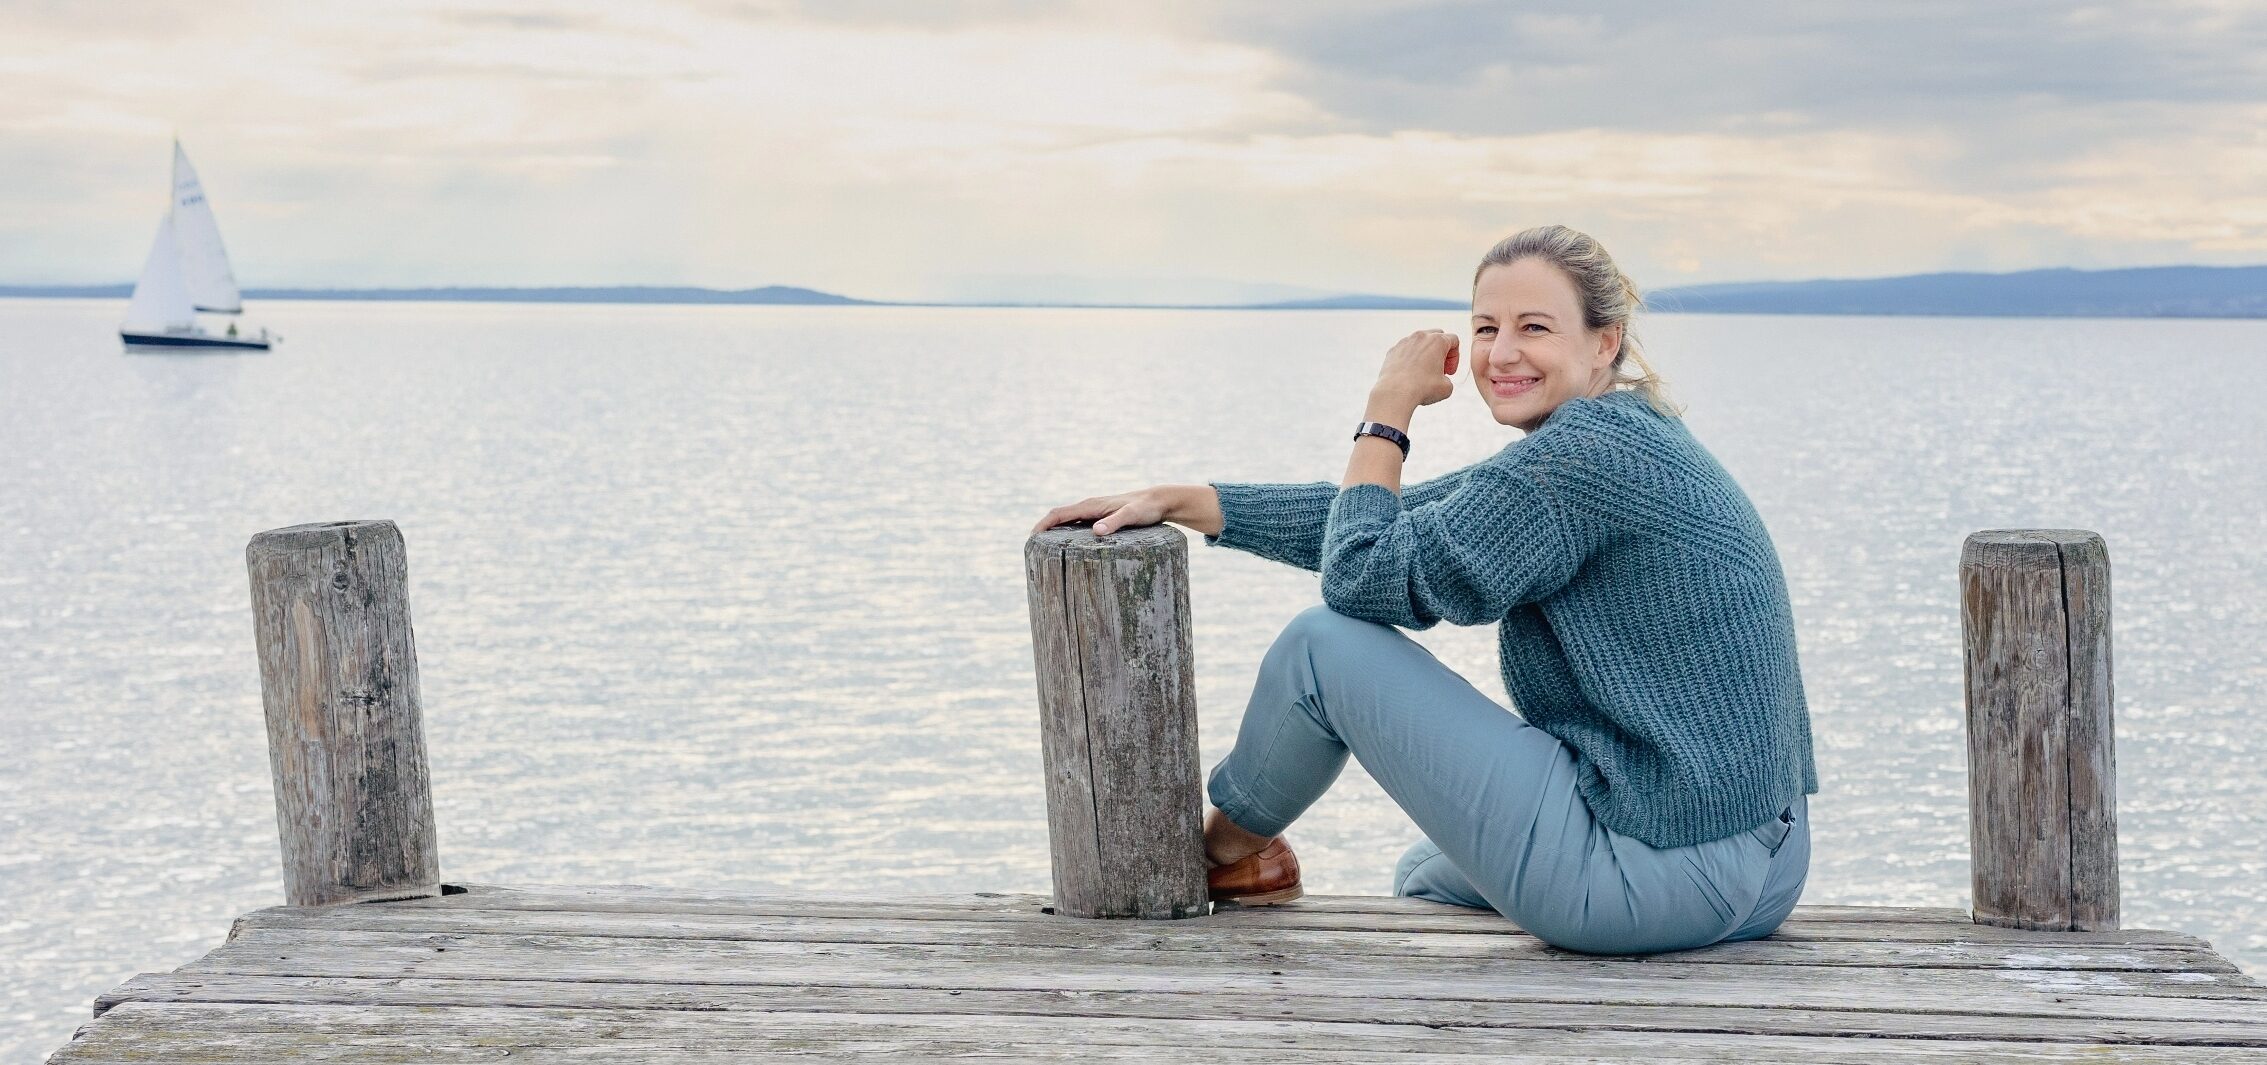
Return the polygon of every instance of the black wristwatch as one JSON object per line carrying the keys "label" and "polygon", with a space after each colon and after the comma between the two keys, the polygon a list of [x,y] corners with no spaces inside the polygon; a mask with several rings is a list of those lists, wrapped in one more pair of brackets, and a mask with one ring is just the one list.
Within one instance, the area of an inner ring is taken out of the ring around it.
{"label": "black wristwatch", "polygon": [[1353,438],[1358,441],[1362,436],[1369,435],[1381,437],[1395,444],[1406,459],[1410,448],[1410,438],[1397,428],[1381,423],[1366,421],[1359,424]]}

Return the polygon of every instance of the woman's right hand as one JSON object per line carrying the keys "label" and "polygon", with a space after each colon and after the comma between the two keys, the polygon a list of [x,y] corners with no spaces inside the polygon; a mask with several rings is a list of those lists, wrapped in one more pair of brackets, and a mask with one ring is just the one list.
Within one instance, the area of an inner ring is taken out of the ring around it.
{"label": "woman's right hand", "polygon": [[[1106,535],[1126,528],[1174,521],[1210,534],[1217,534],[1219,527],[1217,495],[1209,485],[1193,486],[1161,485],[1121,494],[1092,497],[1051,509],[1032,529],[1033,533],[1076,521],[1092,521],[1095,536]],[[1215,516],[1208,523],[1205,519],[1206,510]],[[1195,498],[1197,493],[1202,493],[1202,501]]]}

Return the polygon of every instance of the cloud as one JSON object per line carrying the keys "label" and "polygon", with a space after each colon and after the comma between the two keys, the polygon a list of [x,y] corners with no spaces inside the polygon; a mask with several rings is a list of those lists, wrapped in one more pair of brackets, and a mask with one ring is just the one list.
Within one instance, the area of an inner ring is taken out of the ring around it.
{"label": "cloud", "polygon": [[805,284],[883,298],[942,294],[984,276],[1232,277],[1318,288],[1456,295],[1486,244],[1521,225],[1558,220],[1597,232],[1645,284],[1935,269],[2257,260],[2266,245],[2267,16],[2238,4],[1789,6],[1766,17],[1750,5],[1366,3],[1137,5],[704,2],[475,8],[437,2],[364,6],[252,3],[100,10],[40,5],[12,19],[0,68],[0,281],[114,280],[132,272],[161,208],[166,136],[177,128],[201,165],[245,279],[254,284],[602,283]]}
{"label": "cloud", "polygon": [[1692,130],[1751,124],[1760,116],[1826,126],[1955,122],[1974,109],[2129,102],[2256,102],[2267,79],[2267,9],[2245,4],[2162,0],[2079,6],[2051,2],[1763,5],[1715,0],[1670,6],[1609,0],[1579,4],[1371,3],[1207,6],[1209,31],[1276,52],[1289,62],[1285,87],[1372,131],[1420,128],[1486,135],[1581,127]]}

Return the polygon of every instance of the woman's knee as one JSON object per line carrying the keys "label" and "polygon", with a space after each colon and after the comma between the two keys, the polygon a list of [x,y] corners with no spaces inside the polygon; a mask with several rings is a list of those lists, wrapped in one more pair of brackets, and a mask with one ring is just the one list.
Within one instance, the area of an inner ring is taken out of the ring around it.
{"label": "woman's knee", "polygon": [[1407,849],[1396,864],[1391,894],[1480,909],[1493,909],[1492,905],[1482,896],[1466,874],[1459,868],[1428,838],[1422,838]]}
{"label": "woman's knee", "polygon": [[1411,894],[1409,887],[1412,874],[1427,861],[1440,856],[1440,849],[1428,838],[1421,838],[1404,851],[1397,861],[1393,876],[1391,895],[1406,896]]}
{"label": "woman's knee", "polygon": [[1298,638],[1314,642],[1330,642],[1350,640],[1370,640],[1398,635],[1398,631],[1391,626],[1338,613],[1325,604],[1315,604],[1301,611],[1284,627],[1283,638]]}

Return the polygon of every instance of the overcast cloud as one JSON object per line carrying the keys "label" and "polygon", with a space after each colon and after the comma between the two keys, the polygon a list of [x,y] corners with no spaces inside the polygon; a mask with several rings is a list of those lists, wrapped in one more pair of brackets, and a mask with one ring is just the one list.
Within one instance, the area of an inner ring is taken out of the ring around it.
{"label": "overcast cloud", "polygon": [[1484,246],[1518,227],[1556,220],[1599,234],[1642,284],[1973,269],[2267,261],[2267,7],[2256,3],[1799,4],[1765,15],[1754,5],[1379,3],[1316,4],[799,3],[555,4],[538,8],[427,4],[0,4],[0,283],[115,281],[132,275],[163,205],[168,136],[177,130],[204,173],[244,281],[255,285],[654,283],[799,284],[882,298],[956,297],[1003,277],[1204,278],[1457,297]]}

